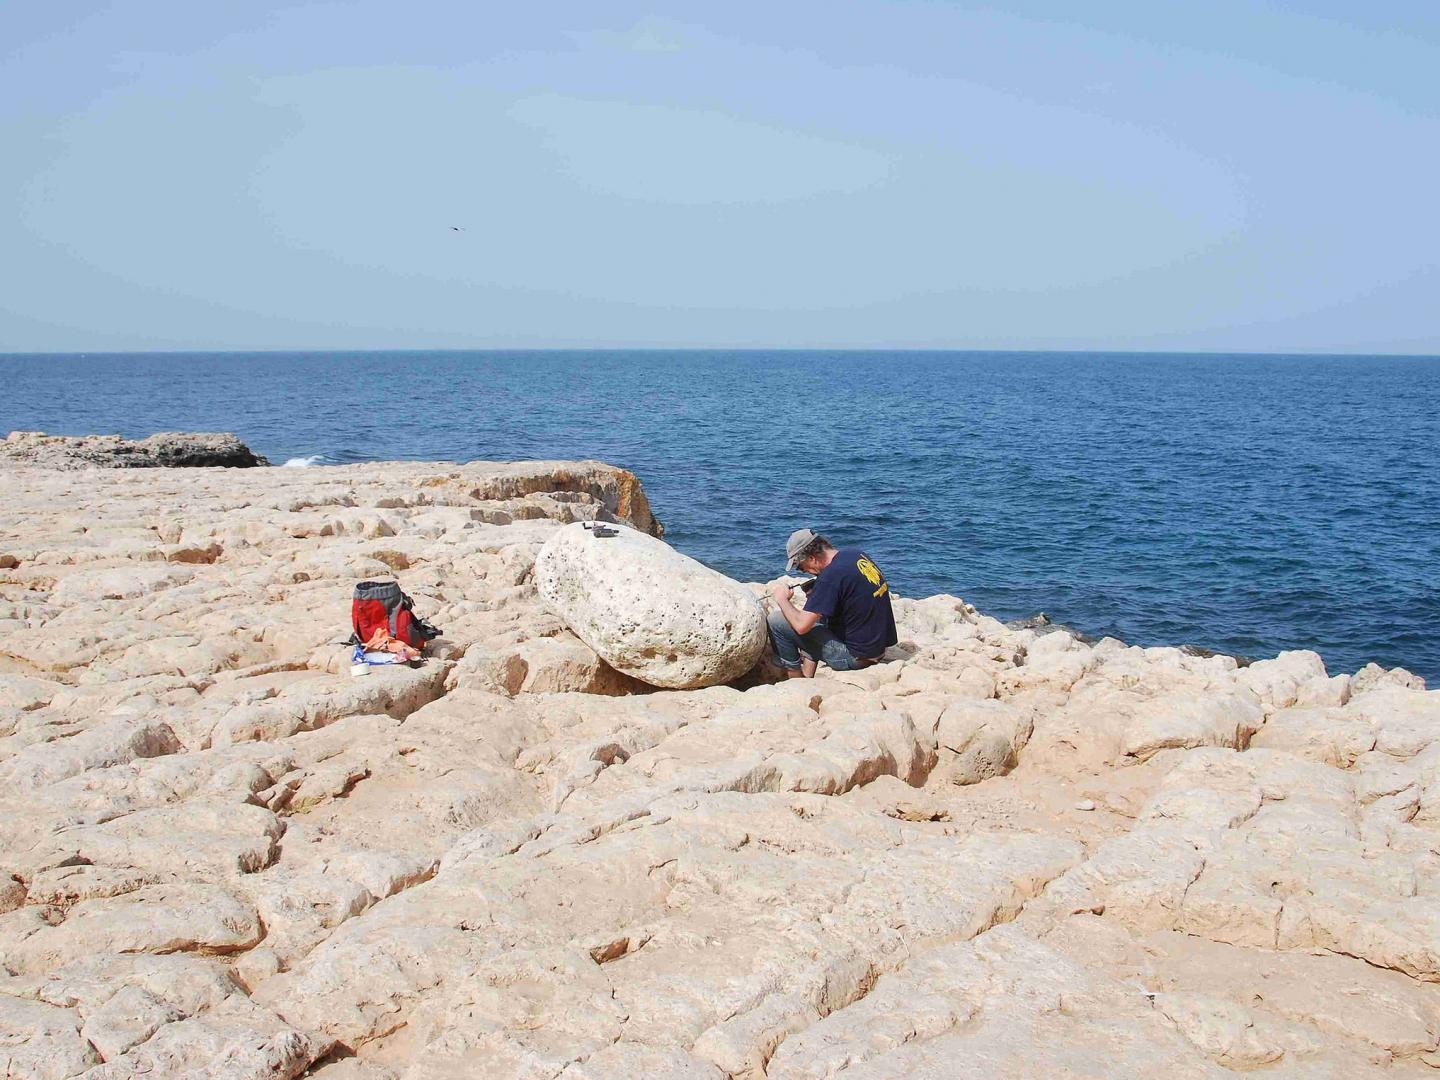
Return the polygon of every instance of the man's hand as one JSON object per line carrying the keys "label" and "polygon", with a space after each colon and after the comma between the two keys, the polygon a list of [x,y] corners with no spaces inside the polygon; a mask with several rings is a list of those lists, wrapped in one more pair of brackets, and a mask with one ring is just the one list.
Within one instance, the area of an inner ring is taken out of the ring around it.
{"label": "man's hand", "polygon": [[796,607],[791,600],[791,591],[793,586],[783,583],[772,586],[771,594],[780,612],[795,631],[802,635],[811,631],[820,621],[820,615]]}

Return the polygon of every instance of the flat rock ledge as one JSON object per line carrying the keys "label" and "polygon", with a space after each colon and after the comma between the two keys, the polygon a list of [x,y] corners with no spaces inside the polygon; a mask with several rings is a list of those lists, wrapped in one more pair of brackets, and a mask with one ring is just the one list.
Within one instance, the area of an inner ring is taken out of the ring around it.
{"label": "flat rock ledge", "polygon": [[0,445],[0,462],[35,465],[59,469],[108,468],[174,468],[195,467],[218,468],[248,468],[270,465],[268,460],[253,453],[236,435],[229,433],[158,433],[141,440],[127,440],[117,435],[58,436],[37,432],[14,431]]}
{"label": "flat rock ledge", "polygon": [[[1400,669],[1331,674],[1313,653],[1288,653],[1238,669],[1233,659],[1006,627],[953,596],[895,600],[901,644],[876,668],[776,684],[760,669],[729,685],[657,692],[609,666],[543,606],[534,580],[537,551],[569,523],[601,520],[661,533],[635,476],[596,462],[373,465],[269,470],[0,468],[0,1071],[5,1077],[103,1080],[136,1076],[350,1080],[914,1077],[1433,1077],[1440,1058],[1440,696]],[[344,637],[353,582],[392,573],[445,634],[424,666],[349,676]]]}

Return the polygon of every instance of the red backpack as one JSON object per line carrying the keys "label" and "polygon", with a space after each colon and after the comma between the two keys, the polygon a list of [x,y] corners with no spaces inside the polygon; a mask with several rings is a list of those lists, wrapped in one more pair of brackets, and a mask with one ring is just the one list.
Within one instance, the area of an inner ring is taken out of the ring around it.
{"label": "red backpack", "polygon": [[390,637],[420,649],[428,641],[440,635],[441,631],[413,613],[413,601],[400,588],[397,582],[383,582],[365,581],[356,585],[352,602],[352,620],[355,644],[365,645],[371,642],[377,630],[384,629]]}

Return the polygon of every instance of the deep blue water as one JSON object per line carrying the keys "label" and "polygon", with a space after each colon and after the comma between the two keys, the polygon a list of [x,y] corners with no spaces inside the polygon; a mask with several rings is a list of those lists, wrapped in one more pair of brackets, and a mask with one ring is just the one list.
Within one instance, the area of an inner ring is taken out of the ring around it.
{"label": "deep blue water", "polygon": [[319,454],[326,463],[386,459],[600,458],[637,472],[674,545],[740,580],[768,579],[782,570],[784,538],[802,524],[867,548],[903,595],[954,592],[1005,620],[1042,610],[1058,621],[1141,644],[1194,644],[1257,657],[1288,648],[1316,648],[1335,672],[1373,660],[1440,678],[1440,358],[1102,354],[731,352],[428,353],[346,354],[0,356],[0,428],[144,436],[159,430],[228,430],[277,463]]}

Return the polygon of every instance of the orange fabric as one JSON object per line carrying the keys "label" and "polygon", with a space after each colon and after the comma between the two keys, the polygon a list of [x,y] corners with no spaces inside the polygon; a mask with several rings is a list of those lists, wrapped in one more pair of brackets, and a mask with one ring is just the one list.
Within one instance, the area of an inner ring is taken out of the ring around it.
{"label": "orange fabric", "polygon": [[362,646],[365,651],[381,651],[397,654],[405,662],[421,659],[420,651],[400,640],[392,637],[386,628],[378,627],[370,640]]}

